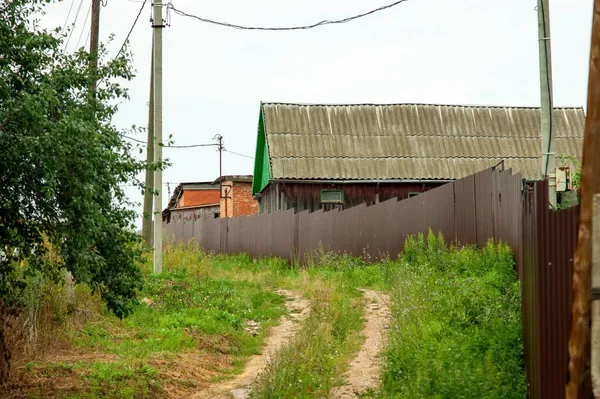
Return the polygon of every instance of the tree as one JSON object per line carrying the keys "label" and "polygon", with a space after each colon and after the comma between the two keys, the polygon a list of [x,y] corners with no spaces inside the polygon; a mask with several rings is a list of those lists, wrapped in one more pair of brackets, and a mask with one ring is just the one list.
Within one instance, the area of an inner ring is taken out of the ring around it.
{"label": "tree", "polygon": [[128,98],[127,90],[119,83],[133,78],[129,53],[107,62],[107,51],[102,45],[99,52],[100,61],[97,73],[99,80],[95,96],[91,96],[88,91],[91,80],[90,55],[82,49],[69,55],[61,49],[65,34],[59,29],[49,31],[41,28],[38,19],[47,0],[0,0],[0,307],[19,309],[19,293],[27,283],[26,277],[19,273],[19,267],[25,259],[31,269],[44,269],[44,252],[50,246],[59,252],[62,267],[72,272],[77,282],[85,282],[100,293],[110,309],[119,317],[127,316],[132,310],[136,293],[141,285],[141,274],[136,264],[138,236],[134,231],[133,222],[135,215],[123,190],[124,184],[142,185],[135,177],[144,168],[154,166],[135,159],[131,154],[133,147],[121,137],[125,134],[112,125],[111,120],[118,108],[118,102]]}

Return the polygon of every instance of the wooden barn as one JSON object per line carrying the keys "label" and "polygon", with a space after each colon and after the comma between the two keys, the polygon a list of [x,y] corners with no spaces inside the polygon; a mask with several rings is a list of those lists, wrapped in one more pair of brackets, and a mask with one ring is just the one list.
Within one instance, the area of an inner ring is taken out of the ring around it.
{"label": "wooden barn", "polygon": [[[372,204],[392,198],[406,198],[496,165],[511,168],[529,181],[542,180],[541,163],[540,108],[406,104],[382,105],[320,105],[261,103],[252,192],[258,201],[260,213],[292,209],[298,211],[352,207],[361,203]],[[585,117],[583,108],[554,108],[554,124],[557,158],[561,155],[581,158]]]}

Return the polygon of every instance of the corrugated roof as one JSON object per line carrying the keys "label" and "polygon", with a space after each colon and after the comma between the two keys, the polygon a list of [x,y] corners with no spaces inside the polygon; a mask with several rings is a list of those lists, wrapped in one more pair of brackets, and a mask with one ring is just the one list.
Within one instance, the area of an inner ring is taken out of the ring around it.
{"label": "corrugated roof", "polygon": [[[311,105],[266,103],[261,105],[273,179],[457,179],[495,165],[503,159],[506,167],[511,167],[528,179],[539,179],[541,172],[540,108],[528,108],[408,104],[384,105]],[[581,156],[585,118],[583,108],[555,108],[553,126],[557,154]]]}

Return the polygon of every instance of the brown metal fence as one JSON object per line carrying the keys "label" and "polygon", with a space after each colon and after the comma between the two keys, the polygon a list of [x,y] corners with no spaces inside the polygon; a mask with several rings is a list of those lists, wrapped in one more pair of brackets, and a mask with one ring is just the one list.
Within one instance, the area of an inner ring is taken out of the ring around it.
{"label": "brown metal fence", "polygon": [[276,256],[291,260],[298,257],[301,261],[321,247],[325,250],[343,252],[358,256],[365,254],[375,257],[388,255],[395,259],[402,250],[404,242],[408,236],[427,231],[441,232],[448,242],[483,245],[490,237],[516,244],[520,241],[521,211],[520,195],[522,184],[520,176],[511,172],[488,169],[482,172],[401,201],[393,199],[368,207],[364,204],[341,211],[302,213],[295,214],[289,211],[234,218],[172,222],[164,226],[169,240],[183,242],[195,240],[207,251],[227,253],[247,253],[253,257]]}
{"label": "brown metal fence", "polygon": [[565,388],[568,377],[568,340],[571,322],[572,281],[573,261],[577,237],[578,207],[555,211],[549,210],[547,181],[534,184],[533,189],[525,192],[523,198],[523,233],[521,245],[514,250],[521,252],[522,260],[520,270],[520,276],[522,291],[523,329],[526,368],[528,376],[530,398],[565,399]]}
{"label": "brown metal fence", "polygon": [[400,201],[393,199],[371,206],[361,205],[341,211],[301,213],[290,211],[228,219],[201,220],[171,223],[164,226],[169,240],[183,242],[194,240],[206,250],[223,253],[247,253],[254,257],[275,256],[286,259],[303,261],[319,249],[348,253],[357,256],[368,255],[374,258],[385,256],[396,258],[402,250],[406,237],[422,232],[442,232],[447,241],[459,244],[484,246],[489,239],[507,242],[513,250],[522,287],[524,355],[527,372],[530,398],[564,399],[568,372],[568,352],[567,348],[570,320],[572,261],[576,243],[578,207],[553,212],[548,209],[547,182],[540,182],[531,187],[524,185],[520,175],[509,171],[489,169],[408,199]]}

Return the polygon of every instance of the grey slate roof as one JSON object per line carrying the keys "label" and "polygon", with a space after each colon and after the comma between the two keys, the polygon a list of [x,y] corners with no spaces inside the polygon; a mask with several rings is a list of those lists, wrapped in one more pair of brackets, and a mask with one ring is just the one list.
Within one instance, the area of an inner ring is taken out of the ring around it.
{"label": "grey slate roof", "polygon": [[[457,179],[477,172],[505,160],[505,166],[521,173],[523,177],[532,180],[539,179],[541,174],[540,108],[530,108],[408,104],[382,105],[315,105],[264,103],[262,107],[264,124],[273,179]],[[556,138],[556,153],[581,157],[585,116],[582,108],[556,108],[554,112],[553,132]]]}

